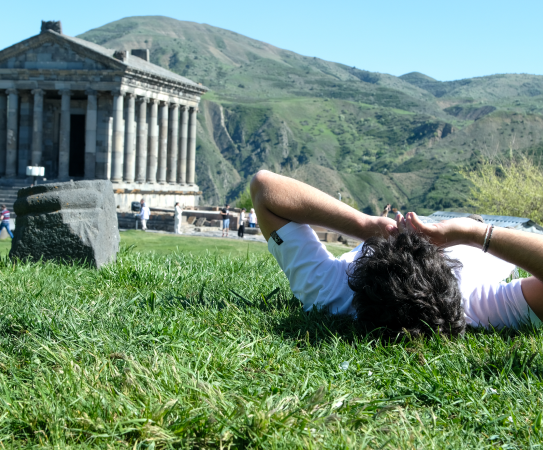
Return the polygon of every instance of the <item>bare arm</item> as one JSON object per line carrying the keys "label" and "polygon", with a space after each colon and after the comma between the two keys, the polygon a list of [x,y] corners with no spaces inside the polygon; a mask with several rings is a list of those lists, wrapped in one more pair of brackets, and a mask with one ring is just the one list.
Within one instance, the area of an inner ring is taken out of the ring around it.
{"label": "bare arm", "polygon": [[[488,252],[497,257],[520,267],[534,276],[521,280],[521,287],[527,303],[538,317],[543,321],[543,236],[520,231],[495,227],[493,232]],[[437,245],[445,247],[461,244],[482,249],[487,225],[468,219],[454,219],[436,224],[423,224],[415,213],[408,213],[406,217],[406,224],[408,228],[420,230],[424,233]]]}
{"label": "bare arm", "polygon": [[320,226],[354,238],[363,240],[375,235],[382,235],[387,236],[391,230],[396,228],[396,223],[391,219],[366,215],[337,200],[317,189],[296,180],[266,171],[259,171],[253,178],[251,182],[251,196],[260,227],[266,239],[269,239],[271,232],[279,229],[291,221],[299,223]]}

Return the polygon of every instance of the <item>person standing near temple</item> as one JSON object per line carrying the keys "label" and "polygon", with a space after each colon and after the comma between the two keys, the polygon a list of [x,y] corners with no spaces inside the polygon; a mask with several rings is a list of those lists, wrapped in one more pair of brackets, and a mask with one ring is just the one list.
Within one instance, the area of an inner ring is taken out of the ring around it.
{"label": "person standing near temple", "polygon": [[257,218],[254,208],[251,208],[248,217],[249,227],[252,228],[256,228]]}
{"label": "person standing near temple", "polygon": [[245,223],[246,217],[245,218],[246,212],[246,208],[242,208],[241,212],[240,213],[240,219],[238,231],[238,237],[243,238],[244,236]]}
{"label": "person standing near temple", "polygon": [[387,204],[384,208],[381,214],[379,215],[382,217],[388,217],[388,215],[391,209],[391,204]]}
{"label": "person standing near temple", "polygon": [[175,206],[174,215],[174,230],[175,234],[182,234],[181,228],[182,222],[182,216],[183,210],[179,202],[176,202]]}
{"label": "person standing near temple", "polygon": [[229,229],[229,224],[230,220],[229,215],[229,207],[231,207],[227,204],[220,212],[223,221],[222,236],[223,237],[228,237]]}
{"label": "person standing near temple", "polygon": [[141,219],[142,228],[143,232],[147,230],[147,222],[150,218],[150,209],[146,204],[143,198],[140,203],[141,205],[141,210],[139,216],[140,221]]}
{"label": "person standing near temple", "polygon": [[11,238],[12,239],[13,239],[13,235],[10,229],[10,213],[7,209],[6,205],[1,205],[2,210],[0,213],[0,233],[4,227],[5,229],[6,227],[7,232]]}

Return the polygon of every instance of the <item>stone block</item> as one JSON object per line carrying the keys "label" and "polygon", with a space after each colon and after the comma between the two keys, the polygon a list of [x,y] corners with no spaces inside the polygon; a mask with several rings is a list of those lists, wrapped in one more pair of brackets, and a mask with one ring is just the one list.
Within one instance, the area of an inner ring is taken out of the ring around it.
{"label": "stone block", "polygon": [[197,219],[194,224],[196,225],[194,226],[200,227],[204,225],[206,221],[206,219],[205,217],[201,217]]}
{"label": "stone block", "polygon": [[189,216],[187,220],[187,224],[192,225],[196,220],[197,219],[196,216]]}
{"label": "stone block", "polygon": [[210,226],[215,227],[221,227],[222,223],[222,221],[220,220],[213,220],[210,222]]}
{"label": "stone block", "polygon": [[17,216],[16,227],[10,253],[11,258],[29,259],[35,261],[42,260],[53,260],[61,262],[84,261],[97,268],[116,259],[120,241],[113,188],[111,182],[104,180],[83,181],[45,184],[19,190],[17,200],[13,206]]}
{"label": "stone block", "polygon": [[327,242],[337,242],[338,240],[338,234],[333,232],[327,232],[324,240]]}

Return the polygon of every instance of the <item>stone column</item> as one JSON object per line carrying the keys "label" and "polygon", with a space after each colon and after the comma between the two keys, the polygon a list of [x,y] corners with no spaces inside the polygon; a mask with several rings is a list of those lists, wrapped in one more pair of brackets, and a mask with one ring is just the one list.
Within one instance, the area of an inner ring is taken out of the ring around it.
{"label": "stone column", "polygon": [[167,180],[169,184],[177,184],[177,174],[178,144],[179,109],[179,105],[176,103],[171,104],[170,123],[169,128],[170,132],[168,150],[168,159]]}
{"label": "stone column", "polygon": [[147,181],[150,183],[155,183],[157,179],[157,168],[158,146],[158,121],[157,123],[158,115],[158,99],[150,99],[151,105],[150,109],[149,124],[148,122],[149,133],[148,152]]}
{"label": "stone column", "polygon": [[5,175],[6,163],[6,155],[7,133],[7,98],[4,92],[0,92],[0,176]]}
{"label": "stone column", "polygon": [[198,109],[194,107],[190,109],[189,128],[188,145],[187,168],[187,184],[191,185],[195,185],[195,164],[196,144],[197,122],[197,115]]}
{"label": "stone column", "polygon": [[119,182],[123,180],[124,145],[124,121],[123,117],[124,101],[124,93],[119,89],[112,91],[114,97],[113,110],[113,141],[112,156],[111,179],[112,182]]}
{"label": "stone column", "polygon": [[70,120],[71,122],[70,106],[71,90],[65,89],[58,92],[61,96],[61,108],[60,129],[59,152],[59,162],[58,179],[69,179],[70,145]]}
{"label": "stone column", "polygon": [[31,95],[30,91],[24,91],[20,94],[19,117],[19,123],[18,130],[19,134],[18,139],[18,167],[17,174],[20,176],[26,176],[26,168],[29,164],[31,158],[32,136],[32,116]]}
{"label": "stone column", "polygon": [[99,91],[97,97],[97,127],[95,177],[99,179],[109,179],[111,172],[111,166],[110,162],[111,158],[112,138],[112,99],[110,91]]}
{"label": "stone column", "polygon": [[178,169],[178,183],[183,185],[186,184],[187,156],[188,128],[188,118],[189,114],[188,107],[184,106],[181,106],[181,127],[179,135],[179,146]]}
{"label": "stone column", "polygon": [[168,116],[169,106],[167,102],[161,102],[160,113],[159,141],[158,169],[157,177],[157,181],[162,184],[166,182],[166,176],[168,159],[167,158],[168,134]]}
{"label": "stone column", "polygon": [[149,98],[141,97],[137,101],[139,102],[137,128],[137,136],[136,159],[136,174],[135,178],[136,182],[142,183],[146,181],[147,167],[147,151],[148,137],[147,114],[147,106],[149,102]]}
{"label": "stone column", "polygon": [[7,89],[8,99],[7,122],[6,154],[6,165],[5,174],[9,177],[14,177],[17,173],[17,158],[18,134],[19,97],[17,89]]}
{"label": "stone column", "polygon": [[136,95],[132,93],[127,93],[128,101],[126,119],[126,136],[125,143],[124,166],[124,180],[131,183],[134,182],[135,176],[135,147],[136,143],[135,124],[136,126],[135,117],[135,103]]}
{"label": "stone column", "polygon": [[40,166],[42,158],[43,138],[43,101],[44,91],[41,89],[35,89],[31,91],[34,96],[33,119],[32,143],[31,166]]}
{"label": "stone column", "polygon": [[97,91],[90,89],[85,91],[87,98],[86,126],[85,145],[85,166],[84,170],[85,178],[90,179],[96,178],[96,152],[97,130],[97,113],[98,109],[97,96]]}

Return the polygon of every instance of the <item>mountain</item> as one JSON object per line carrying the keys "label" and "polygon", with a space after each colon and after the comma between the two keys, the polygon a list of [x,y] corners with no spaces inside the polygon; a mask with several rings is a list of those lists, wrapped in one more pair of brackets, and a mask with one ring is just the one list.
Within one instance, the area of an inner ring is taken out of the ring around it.
{"label": "mountain", "polygon": [[86,32],[78,37],[115,49],[149,48],[152,62],[208,86],[211,90],[202,99],[197,156],[197,180],[204,193],[204,202],[217,204],[235,199],[258,169],[265,168],[305,181],[335,196],[338,192],[368,213],[377,213],[385,203],[426,213],[434,209],[465,209],[469,186],[458,173],[458,168],[478,164],[481,154],[492,155],[510,149],[543,152],[543,75],[499,75],[446,82],[415,72],[398,77],[359,69],[309,56],[304,56],[217,27],[158,16],[125,18]]}

